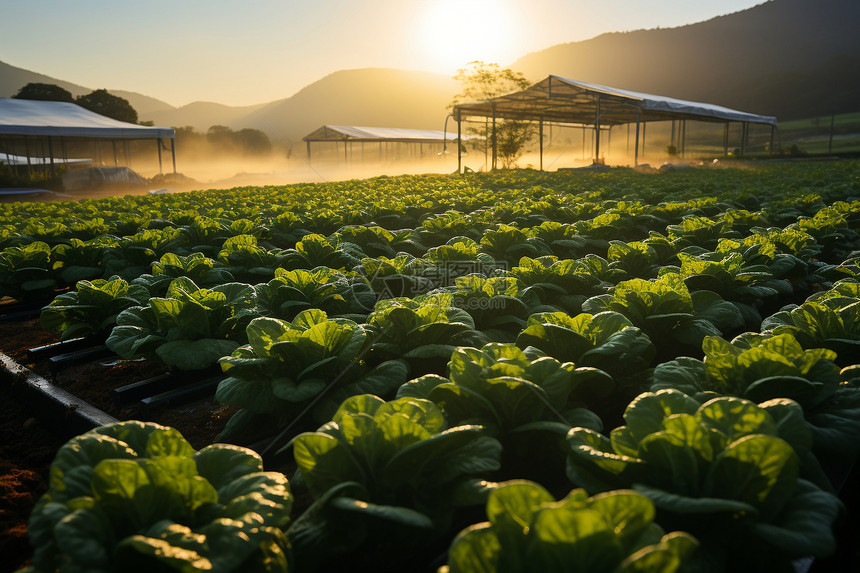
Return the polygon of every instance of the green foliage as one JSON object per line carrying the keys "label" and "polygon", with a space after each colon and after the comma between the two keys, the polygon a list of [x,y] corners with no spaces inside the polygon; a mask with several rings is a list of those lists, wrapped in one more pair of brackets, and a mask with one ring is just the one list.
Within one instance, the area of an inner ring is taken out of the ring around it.
{"label": "green foliage", "polygon": [[476,571],[491,573],[515,572],[528,570],[549,573],[590,572],[621,573],[639,571],[670,573],[677,571],[695,550],[698,544],[690,535],[677,531],[667,534],[654,522],[656,513],[653,503],[646,497],[631,490],[613,491],[590,497],[581,489],[573,490],[562,500],[556,501],[550,493],[537,483],[526,481],[502,482],[490,495],[487,504],[487,522],[475,524],[460,532],[449,549],[447,566],[440,569],[438,573],[469,573]]}
{"label": "green foliage", "polygon": [[274,573],[288,571],[289,547],[282,530],[289,521],[292,498],[287,480],[281,473],[263,471],[261,456],[245,448],[225,444],[210,445],[196,453],[177,430],[155,424],[132,421],[103,426],[70,440],[59,450],[51,466],[49,491],[40,498],[30,517],[29,533],[35,548],[33,564],[36,571],[240,571]]}
{"label": "green foliage", "polygon": [[496,440],[485,435],[481,426],[461,426],[447,428],[442,412],[430,401],[413,398],[402,398],[387,402],[373,395],[357,395],[343,402],[329,423],[314,432],[300,434],[292,442],[296,462],[303,482],[317,501],[315,505],[293,525],[288,533],[299,563],[309,570],[320,561],[334,557],[339,552],[365,544],[393,541],[387,560],[391,564],[399,553],[405,553],[447,529],[454,505],[484,503],[492,484],[475,479],[498,468],[501,446]]}
{"label": "green foliage", "polygon": [[369,315],[367,323],[372,333],[371,356],[378,360],[386,360],[402,358],[408,360],[413,376],[428,372],[442,372],[454,349],[459,346],[481,346],[488,342],[486,336],[476,330],[472,317],[464,310],[450,306],[445,306],[443,301],[430,298],[422,302],[406,298],[396,298],[378,302],[373,312]]}
{"label": "green foliage", "polygon": [[51,249],[47,243],[36,241],[25,245],[7,247],[0,252],[0,296],[8,296],[21,300],[39,299],[44,297],[55,290],[58,285],[52,272]]}
{"label": "green foliage", "polygon": [[443,409],[449,422],[457,424],[476,424],[484,426],[491,435],[500,436],[532,429],[550,430],[565,434],[572,426],[585,426],[600,430],[603,424],[597,416],[582,406],[611,394],[614,385],[612,379],[601,371],[591,368],[578,368],[571,362],[562,363],[548,356],[530,358],[514,345],[493,343],[480,348],[459,348],[454,351],[448,366],[448,379],[430,374],[406,383],[398,391],[398,397],[413,397],[431,400]]}
{"label": "green foliage", "polygon": [[703,344],[704,362],[684,357],[657,365],[653,375],[652,391],[669,388],[679,390],[702,401],[718,395],[736,396],[759,402],[777,398],[788,398],[797,402],[803,409],[803,415],[812,432],[815,450],[834,459],[854,456],[859,450],[855,437],[860,430],[860,388],[844,383],[840,376],[840,370],[833,361],[837,357],[833,351],[821,348],[803,349],[790,333],[761,336],[748,334],[737,338],[731,343],[717,337],[707,337]]}
{"label": "green foliage", "polygon": [[116,323],[116,317],[122,311],[133,306],[141,306],[148,303],[151,294],[143,287],[138,285],[132,285],[117,276],[110,279],[98,279],[91,281],[82,280],[77,283],[76,290],[58,295],[50,304],[42,309],[40,316],[41,327],[65,340],[78,337],[107,334]]}
{"label": "green foliage", "polygon": [[[466,68],[460,69],[454,79],[461,84],[462,91],[454,97],[451,106],[464,103],[486,100],[527,88],[530,84],[523,74],[507,68],[503,70],[497,63],[487,63],[480,61],[473,61],[468,63]],[[504,169],[513,168],[525,145],[533,138],[535,130],[534,125],[529,122],[510,120],[495,120],[493,126],[467,127],[467,132],[477,135],[475,146],[482,152],[493,145]]]}
{"label": "green foliage", "polygon": [[52,101],[74,103],[74,99],[71,93],[67,90],[57,85],[37,82],[30,82],[20,88],[16,94],[11,97],[18,99],[46,101]]}
{"label": "green foliage", "polygon": [[88,94],[80,96],[75,99],[75,103],[80,106],[101,115],[120,121],[135,124],[138,122],[138,114],[127,100],[121,97],[113,95],[105,89],[97,89]]}
{"label": "green foliage", "polygon": [[265,317],[254,319],[247,327],[248,344],[238,348],[230,355],[220,359],[222,370],[229,376],[218,385],[216,400],[240,407],[223,432],[223,436],[272,425],[264,421],[283,426],[299,413],[302,408],[313,400],[316,404],[314,412],[317,420],[327,420],[342,401],[349,396],[365,393],[384,395],[391,393],[406,380],[406,365],[398,360],[385,362],[371,369],[362,360],[370,344],[366,327],[345,319],[329,319],[323,310],[309,309],[298,313],[291,322]]}
{"label": "green foliage", "polygon": [[200,288],[185,276],[172,281],[164,298],[150,297],[147,306],[132,307],[121,312],[116,319],[116,324],[105,344],[114,352],[126,359],[155,355],[170,367],[186,370],[204,369],[215,364],[220,357],[228,355],[245,341],[245,327],[254,316],[254,289],[247,284],[229,283],[208,289]]}
{"label": "green foliage", "polygon": [[650,367],[656,353],[655,347],[646,334],[622,314],[606,311],[593,315],[584,312],[573,317],[561,312],[551,312],[532,315],[527,324],[517,338],[517,345],[521,348],[534,347],[557,359],[603,370],[618,379],[634,376]]}
{"label": "green foliage", "polygon": [[608,438],[590,430],[575,428],[569,432],[568,475],[573,482],[585,487],[591,493],[630,486],[650,498],[667,517],[666,523],[683,523],[702,543],[706,559],[733,571],[777,570],[787,567],[789,558],[808,555],[825,556],[832,552],[836,544],[830,527],[840,508],[838,499],[799,477],[800,462],[788,440],[802,439],[794,423],[783,427],[769,412],[779,415],[787,412],[784,401],[758,406],[746,400],[720,396],[703,404],[673,389],[639,395],[623,414],[627,425],[614,429]]}
{"label": "green foliage", "polygon": [[592,314],[607,311],[617,312],[628,318],[632,324],[643,330],[665,356],[675,351],[675,355],[692,346],[692,352],[696,352],[704,338],[711,335],[719,336],[721,331],[730,332],[740,327],[743,323],[742,315],[736,307],[711,291],[698,291],[691,294],[681,276],[676,273],[667,273],[654,280],[633,279],[617,283],[610,294],[593,297],[583,303],[582,310]]}

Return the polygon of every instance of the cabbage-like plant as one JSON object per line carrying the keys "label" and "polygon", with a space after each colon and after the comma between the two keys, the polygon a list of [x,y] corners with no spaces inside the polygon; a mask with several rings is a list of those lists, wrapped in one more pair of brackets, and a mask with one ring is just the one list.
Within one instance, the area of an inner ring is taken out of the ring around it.
{"label": "cabbage-like plant", "polygon": [[609,294],[592,297],[583,303],[582,311],[593,314],[606,311],[617,312],[625,316],[636,326],[642,329],[655,344],[663,356],[676,356],[685,351],[697,353],[704,338],[710,335],[718,335],[738,329],[743,323],[742,315],[736,307],[711,291],[698,291],[690,293],[681,276],[676,273],[667,273],[652,281],[634,279],[618,283]]}
{"label": "cabbage-like plant", "polygon": [[48,244],[40,241],[36,241],[26,245],[8,247],[0,251],[0,297],[8,296],[21,300],[31,300],[48,296],[59,286],[52,270],[51,249]]}
{"label": "cabbage-like plant", "polygon": [[312,234],[306,235],[296,243],[295,248],[284,251],[284,267],[292,269],[300,268],[311,269],[321,266],[325,266],[338,270],[344,269],[349,270],[358,264],[366,255],[359,246],[344,240],[337,232],[328,237],[318,234]]}
{"label": "cabbage-like plant", "polygon": [[623,315],[616,312],[606,311],[594,315],[582,313],[572,317],[563,312],[551,312],[535,314],[529,317],[526,327],[517,338],[517,345],[521,348],[533,347],[559,360],[603,370],[618,380],[636,375],[651,366],[656,353],[655,347],[646,334]]}
{"label": "cabbage-like plant", "polygon": [[114,237],[106,236],[101,236],[85,241],[75,238],[70,238],[68,243],[63,243],[53,246],[52,253],[53,269],[63,283],[72,285],[81,280],[91,280],[103,277],[102,259],[106,249],[116,245],[117,241]]}
{"label": "cabbage-like plant", "polygon": [[269,250],[258,244],[258,239],[252,235],[237,235],[225,240],[217,256],[223,268],[240,281],[246,281],[254,283],[269,280],[274,277],[274,270],[286,264],[288,251],[282,251],[278,249]]}
{"label": "cabbage-like plant", "polygon": [[267,283],[255,285],[257,310],[260,315],[291,321],[299,312],[313,308],[319,309],[331,315],[350,313],[351,306],[346,297],[350,297],[351,286],[346,276],[327,267],[319,267],[313,270],[297,269],[293,270],[275,269],[275,277]]}
{"label": "cabbage-like plant", "polygon": [[624,271],[624,279],[636,278],[649,279],[657,276],[659,255],[656,249],[647,243],[639,241],[627,242],[612,240],[609,244],[606,257],[611,267]]}
{"label": "cabbage-like plant", "polygon": [[144,286],[152,296],[160,297],[165,295],[168,287],[173,280],[180,277],[187,277],[200,287],[211,287],[226,283],[235,282],[233,275],[225,269],[217,266],[217,262],[200,252],[196,252],[185,256],[169,253],[164,254],[158,261],[153,261],[151,268],[151,274],[145,274],[133,280],[134,284]]}
{"label": "cabbage-like plant", "polygon": [[653,372],[652,391],[670,388],[681,391],[702,401],[717,395],[732,395],[759,402],[777,398],[790,398],[803,408],[804,417],[812,432],[815,449],[834,458],[854,456],[860,449],[855,438],[860,432],[860,388],[841,379],[839,367],[834,363],[835,351],[821,348],[804,349],[791,334],[754,335],[750,333],[737,338],[730,343],[720,337],[708,337],[703,341],[704,361],[686,357],[659,364]]}
{"label": "cabbage-like plant", "polygon": [[444,366],[457,346],[482,346],[489,341],[485,335],[477,331],[472,317],[464,310],[446,305],[432,297],[424,301],[418,301],[406,298],[397,298],[380,301],[373,312],[369,315],[367,324],[372,333],[371,356],[377,360],[406,359],[411,367],[413,376],[431,372],[444,372]]}
{"label": "cabbage-like plant", "polygon": [[860,298],[838,299],[826,299],[810,300],[789,310],[783,310],[765,319],[762,323],[762,331],[777,334],[789,334],[796,338],[804,348],[828,348],[836,353],[835,361],[842,366],[846,366],[857,363],[857,357],[860,353]]}
{"label": "cabbage-like plant", "polygon": [[[501,447],[498,441],[485,435],[481,426],[448,427],[440,409],[430,401],[414,398],[402,398],[387,402],[373,395],[358,395],[343,401],[331,421],[314,432],[302,433],[291,441],[299,471],[294,480],[305,485],[317,501],[288,531],[298,564],[303,571],[313,571],[323,562],[361,546],[385,542],[390,549],[385,558],[389,564],[407,558],[414,551],[445,532],[450,525],[455,506],[483,503],[493,484],[481,479],[498,468]],[[353,565],[372,556],[355,552],[349,557]]]}
{"label": "cabbage-like plant", "polygon": [[537,257],[551,254],[550,248],[540,239],[536,237],[530,237],[525,231],[509,225],[501,224],[498,228],[486,230],[480,240],[481,249],[498,261],[504,261],[511,265],[517,262],[524,256]]}
{"label": "cabbage-like plant", "polygon": [[417,297],[417,300],[436,299],[440,305],[460,308],[468,313],[474,321],[476,329],[482,332],[491,340],[501,342],[513,342],[531,313],[543,310],[554,310],[555,307],[543,306],[535,289],[526,289],[520,281],[510,276],[496,276],[487,278],[482,275],[468,275],[456,278],[454,286],[440,289],[424,297]]}
{"label": "cabbage-like plant", "polygon": [[117,276],[110,279],[96,279],[92,281],[80,280],[76,286],[76,290],[60,294],[47,306],[42,309],[39,320],[42,328],[58,336],[63,340],[94,335],[105,335],[115,326],[117,315],[122,311],[130,307],[146,305],[151,295],[143,286],[130,284]]}
{"label": "cabbage-like plant", "polygon": [[458,348],[452,355],[448,367],[448,378],[434,375],[423,376],[404,384],[398,391],[398,397],[408,396],[428,399],[442,407],[449,421],[456,424],[480,424],[494,435],[505,435],[532,429],[547,429],[564,433],[574,426],[586,426],[598,430],[602,428],[600,417],[584,408],[590,403],[608,396],[614,388],[613,380],[601,371],[591,368],[578,368],[571,362],[562,363],[548,356],[530,358],[522,350],[511,344],[490,343],[480,349],[464,347]]}
{"label": "cabbage-like plant", "polygon": [[590,297],[605,293],[609,285],[593,275],[588,267],[581,262],[571,259],[559,260],[554,257],[547,256],[534,259],[526,257],[521,258],[518,265],[510,269],[509,274],[517,279],[527,288],[536,292],[544,304],[550,305],[562,311],[573,314],[581,312],[581,304]]}
{"label": "cabbage-like plant", "polygon": [[316,402],[314,417],[318,420],[327,420],[342,401],[349,396],[365,393],[384,395],[391,393],[406,380],[406,364],[397,360],[385,362],[371,369],[361,360],[370,343],[366,327],[345,319],[329,319],[323,310],[309,309],[298,313],[292,322],[264,317],[254,319],[247,327],[248,344],[220,359],[222,370],[229,376],[219,384],[216,394],[217,401],[241,408],[230,420],[220,436],[226,436],[251,429],[285,425],[312,401]]}
{"label": "cabbage-like plant", "polygon": [[293,498],[284,474],[263,471],[262,458],[250,449],[218,443],[196,452],[177,430],[151,423],[128,421],[97,428],[72,439],[59,449],[50,469],[50,487],[35,505],[29,521],[29,535],[35,550],[31,572],[114,571],[209,571],[269,573],[287,573],[290,559],[288,542],[282,530],[288,523]]}
{"label": "cabbage-like plant", "polygon": [[148,272],[153,261],[157,260],[166,253],[173,252],[180,248],[182,240],[178,230],[173,228],[163,229],[144,229],[133,235],[119,238],[115,246],[110,246],[105,249],[102,262],[105,277],[116,275],[130,281]]}
{"label": "cabbage-like plant", "polygon": [[792,445],[808,443],[809,436],[791,400],[775,400],[758,406],[747,400],[731,397],[717,397],[703,404],[676,390],[642,394],[629,405],[624,414],[626,424],[612,431],[609,438],[585,428],[575,428],[569,432],[568,475],[572,481],[592,493],[631,487],[650,498],[663,514],[662,525],[691,532],[702,543],[703,558],[718,570],[746,571],[769,570],[789,570],[791,559],[808,555],[827,556],[836,545],[831,527],[841,505],[835,496],[798,477],[801,465]]}
{"label": "cabbage-like plant", "polygon": [[150,298],[147,305],[128,308],[117,316],[117,322],[106,342],[107,347],[125,359],[132,359],[155,354],[168,366],[186,370],[204,369],[215,364],[220,357],[228,355],[245,341],[245,327],[254,316],[254,289],[248,284],[230,283],[207,289],[200,288],[188,278],[180,277],[171,283],[164,298]]}
{"label": "cabbage-like plant", "polygon": [[539,571],[545,573],[587,572],[592,573],[629,573],[645,571],[672,573],[679,570],[697,548],[698,542],[688,534],[676,531],[666,534],[654,520],[656,516],[654,504],[645,496],[630,490],[611,491],[591,497],[582,489],[573,490],[559,502],[542,486],[531,481],[517,480],[500,483],[489,496],[486,509],[488,521],[470,526],[459,533],[452,543],[448,553],[448,565],[439,569],[439,573]]}

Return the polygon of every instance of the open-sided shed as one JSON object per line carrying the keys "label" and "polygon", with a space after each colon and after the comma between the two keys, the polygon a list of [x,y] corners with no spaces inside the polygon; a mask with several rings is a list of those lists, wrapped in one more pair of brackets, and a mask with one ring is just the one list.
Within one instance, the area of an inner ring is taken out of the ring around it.
{"label": "open-sided shed", "polygon": [[[6,152],[11,154],[13,150],[27,158],[42,155],[53,168],[54,160],[54,143],[58,141],[63,160],[69,161],[65,151],[65,142],[67,138],[87,139],[99,141],[107,140],[112,142],[116,159],[116,141],[141,140],[156,140],[158,147],[159,167],[161,171],[161,153],[165,140],[170,140],[174,174],[176,172],[174,130],[170,128],[143,126],[119,121],[103,116],[72,103],[0,98],[0,139]],[[42,147],[47,142],[47,151]]]}
{"label": "open-sided shed", "polygon": [[398,128],[354,126],[324,125],[303,138],[306,143],[308,162],[311,157],[311,143],[334,143],[337,147],[341,142],[344,148],[344,161],[348,160],[350,147],[354,144],[378,143],[380,159],[383,154],[383,145],[390,144],[405,144],[418,146],[418,157],[423,156],[424,146],[443,146],[447,143],[453,143],[457,141],[457,134],[448,134],[442,131]]}
{"label": "open-sided shed", "polygon": [[[728,147],[728,125],[733,122],[743,123],[741,149],[746,145],[749,124],[763,124],[771,127],[771,149],[777,118],[739,111],[712,104],[682,100],[599,85],[552,75],[524,90],[483,101],[456,105],[453,110],[453,117],[458,123],[458,135],[462,133],[461,122],[468,117],[491,118],[494,127],[497,119],[539,122],[541,161],[543,153],[543,123],[548,122],[591,127],[595,133],[594,161],[600,157],[600,131],[616,125],[636,124],[634,160],[638,165],[640,134],[647,122],[677,120],[681,121],[681,133],[685,134],[686,120],[723,123],[726,127],[724,134],[724,147]],[[493,167],[496,163],[495,136],[492,136]]]}

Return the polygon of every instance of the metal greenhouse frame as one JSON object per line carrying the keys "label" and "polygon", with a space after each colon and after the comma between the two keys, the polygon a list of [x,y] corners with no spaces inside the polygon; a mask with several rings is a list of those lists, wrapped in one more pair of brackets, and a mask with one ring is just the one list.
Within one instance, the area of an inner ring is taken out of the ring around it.
{"label": "metal greenhouse frame", "polygon": [[[497,164],[496,119],[502,119],[539,122],[540,169],[543,169],[543,124],[547,122],[572,125],[594,129],[594,163],[600,159],[600,133],[618,125],[635,124],[634,164],[638,166],[640,145],[644,148],[645,125],[650,121],[680,120],[679,138],[682,149],[686,138],[686,120],[725,123],[723,146],[728,155],[728,130],[730,122],[742,123],[741,154],[745,152],[751,124],[770,125],[772,150],[777,127],[777,117],[753,114],[706,103],[694,102],[614,88],[550,75],[543,80],[522,91],[478,102],[455,105],[452,114],[458,125],[458,140],[462,133],[462,121],[468,117],[482,117],[491,119],[492,168]],[[458,172],[462,166],[462,158],[458,150]]]}

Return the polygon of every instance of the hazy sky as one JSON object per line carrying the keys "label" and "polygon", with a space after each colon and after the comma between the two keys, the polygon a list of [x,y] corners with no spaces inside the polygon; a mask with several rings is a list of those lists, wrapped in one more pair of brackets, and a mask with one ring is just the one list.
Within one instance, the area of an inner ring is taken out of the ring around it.
{"label": "hazy sky", "polygon": [[605,32],[685,25],[754,6],[764,0],[246,0],[149,0],[140,3],[121,0],[0,0],[0,61],[92,88],[109,88],[136,91],[178,106],[201,100],[236,105],[255,104],[288,97],[306,85],[339,69],[383,67],[428,71],[452,75],[467,62],[478,59],[509,65],[522,55],[560,43],[587,39]]}

